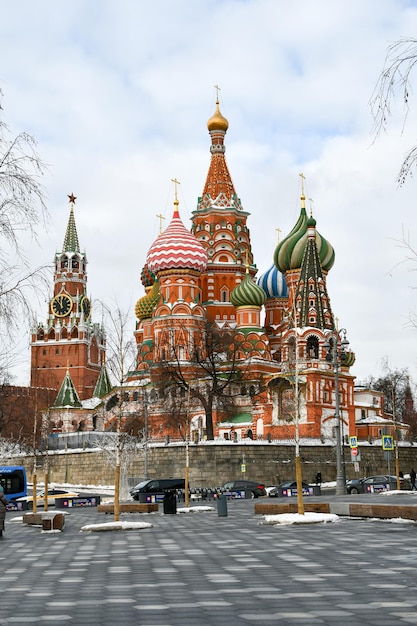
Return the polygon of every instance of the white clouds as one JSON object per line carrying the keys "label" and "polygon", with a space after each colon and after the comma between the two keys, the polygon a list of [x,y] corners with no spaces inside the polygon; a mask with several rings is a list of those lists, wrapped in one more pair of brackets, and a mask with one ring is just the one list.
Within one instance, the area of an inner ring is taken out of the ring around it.
{"label": "white clouds", "polygon": [[[389,355],[394,367],[408,366],[417,378],[413,331],[404,327],[407,311],[414,305],[413,276],[398,264],[405,255],[393,240],[401,238],[402,226],[417,238],[414,179],[399,190],[394,182],[405,152],[417,135],[417,123],[411,114],[406,135],[401,136],[402,108],[390,121],[388,134],[371,145],[372,116],[368,104],[390,42],[417,33],[417,5],[405,0],[368,1],[300,0],[290,3],[283,0],[232,1],[143,0],[57,2],[42,0],[34,3],[4,5],[0,27],[0,86],[4,93],[4,118],[14,131],[27,130],[38,138],[40,154],[51,166],[47,184],[52,222],[50,232],[42,237],[42,249],[30,252],[37,261],[49,262],[63,241],[68,213],[67,193],[77,195],[76,216],[80,243],[89,258],[89,289],[97,299],[117,298],[128,306],[143,294],[139,276],[149,246],[158,233],[157,213],[171,217],[173,196],[170,178],[180,179],[180,210],[186,225],[203,188],[210,158],[206,121],[214,111],[214,84],[220,84],[221,109],[230,124],[226,140],[226,157],[235,187],[249,218],[255,262],[261,272],[270,266],[279,228],[283,237],[292,227],[299,213],[299,172],[304,171],[319,231],[336,247],[336,262],[328,280],[333,310],[349,332],[349,339],[358,356],[355,368],[359,379],[375,371],[382,356]],[[37,315],[46,318],[46,308]]]}

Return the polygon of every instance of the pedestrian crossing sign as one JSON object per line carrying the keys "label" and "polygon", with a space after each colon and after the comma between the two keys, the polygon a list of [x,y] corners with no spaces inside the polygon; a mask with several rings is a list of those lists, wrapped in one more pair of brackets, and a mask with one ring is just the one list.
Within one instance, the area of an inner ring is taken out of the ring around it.
{"label": "pedestrian crossing sign", "polygon": [[358,445],[357,438],[356,436],[350,436],[349,440],[350,442],[350,448],[357,448]]}
{"label": "pedestrian crossing sign", "polygon": [[382,440],[382,446],[383,450],[393,450],[394,448],[393,440],[393,436],[389,435],[383,435]]}

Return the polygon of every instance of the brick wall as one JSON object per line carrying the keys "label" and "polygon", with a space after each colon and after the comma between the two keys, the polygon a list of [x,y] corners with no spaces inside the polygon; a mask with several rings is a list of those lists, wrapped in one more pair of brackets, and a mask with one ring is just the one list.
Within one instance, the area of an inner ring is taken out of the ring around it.
{"label": "brick wall", "polygon": [[[261,481],[268,485],[277,484],[289,479],[295,479],[295,449],[293,445],[263,444],[243,445],[230,443],[216,445],[190,444],[189,449],[189,477],[191,486],[218,486],[231,479],[239,477]],[[97,450],[49,454],[49,478],[51,482],[91,485],[110,485],[114,483],[114,465],[103,452]],[[185,477],[185,445],[170,445],[148,446],[147,461],[148,477]],[[302,464],[303,480],[313,483],[317,472],[321,472],[323,482],[336,480],[335,450],[333,446],[324,444],[317,446],[301,446],[300,453]],[[361,446],[360,476],[388,473],[388,465],[380,445]],[[126,472],[129,484],[134,484],[145,475],[145,462],[143,450],[137,450],[130,458]],[[417,446],[405,445],[399,447],[399,468],[405,475],[413,466],[417,471]],[[355,477],[354,467],[350,460],[350,450],[346,446],[345,451],[347,479]],[[30,476],[33,468],[33,458],[23,459],[10,459],[8,463],[25,464]],[[45,456],[38,456],[38,480],[42,480],[45,464]],[[390,464],[390,473],[395,475],[395,461],[394,454]],[[242,475],[242,464],[247,471]]]}

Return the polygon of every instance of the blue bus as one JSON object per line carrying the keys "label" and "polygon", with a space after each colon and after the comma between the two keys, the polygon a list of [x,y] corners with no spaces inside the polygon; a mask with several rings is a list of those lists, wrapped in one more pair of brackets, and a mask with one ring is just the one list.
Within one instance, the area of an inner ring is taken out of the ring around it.
{"label": "blue bus", "polygon": [[0,466],[0,485],[3,487],[5,495],[10,502],[20,497],[23,497],[27,495],[27,483],[25,466]]}

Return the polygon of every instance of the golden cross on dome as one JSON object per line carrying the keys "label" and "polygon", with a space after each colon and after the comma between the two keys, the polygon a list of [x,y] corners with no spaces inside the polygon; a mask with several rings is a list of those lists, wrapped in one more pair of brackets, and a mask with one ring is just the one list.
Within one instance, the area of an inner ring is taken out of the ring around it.
{"label": "golden cross on dome", "polygon": [[309,198],[310,206],[310,216],[314,215],[313,214],[313,212],[314,200],[311,198]]}
{"label": "golden cross on dome", "polygon": [[68,196],[70,203],[75,203],[76,198],[72,192],[69,196],[68,194]]}
{"label": "golden cross on dome", "polygon": [[281,242],[280,241],[280,233],[282,232],[280,228],[279,227],[275,229],[277,232],[277,243]]}
{"label": "golden cross on dome", "polygon": [[301,204],[302,208],[305,208],[305,196],[304,187],[305,175],[302,173],[298,174],[301,178],[302,182],[302,186],[300,200],[301,198]]}
{"label": "golden cross on dome", "polygon": [[163,233],[162,232],[162,220],[163,220],[166,218],[161,214],[155,216],[159,219],[159,234]]}
{"label": "golden cross on dome", "polygon": [[177,194],[177,185],[181,184],[180,183],[176,178],[170,180],[174,183],[175,189],[175,201],[179,200],[178,199]]}
{"label": "golden cross on dome", "polygon": [[306,177],[305,176],[303,173],[300,173],[299,176],[301,177],[302,183],[302,195],[304,195],[304,182]]}
{"label": "golden cross on dome", "polygon": [[219,95],[220,87],[216,84],[217,85],[214,85],[215,90],[216,88],[216,101],[218,104],[219,100]]}

